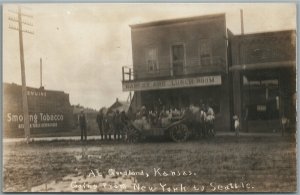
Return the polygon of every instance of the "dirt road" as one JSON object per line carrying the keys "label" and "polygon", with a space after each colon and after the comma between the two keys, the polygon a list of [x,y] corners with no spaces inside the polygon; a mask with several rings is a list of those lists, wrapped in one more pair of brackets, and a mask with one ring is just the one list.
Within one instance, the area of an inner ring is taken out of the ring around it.
{"label": "dirt road", "polygon": [[265,136],[259,137],[244,137],[221,136],[208,140],[196,140],[184,143],[150,141],[136,144],[127,144],[120,142],[112,142],[102,143],[98,139],[83,144],[75,140],[40,141],[29,144],[21,143],[4,143],[3,162],[4,192],[23,192],[30,191],[39,192],[43,191],[60,192],[94,192],[98,191],[107,192],[239,192],[296,192],[296,147],[295,140],[292,136],[284,137]]}

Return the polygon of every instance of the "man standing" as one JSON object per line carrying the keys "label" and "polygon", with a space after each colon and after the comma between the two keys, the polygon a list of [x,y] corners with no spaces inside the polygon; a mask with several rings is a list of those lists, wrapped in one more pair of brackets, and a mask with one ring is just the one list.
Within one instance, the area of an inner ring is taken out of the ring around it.
{"label": "man standing", "polygon": [[240,124],[239,119],[237,115],[234,115],[233,117],[234,123],[235,133],[237,137],[239,136]]}
{"label": "man standing", "polygon": [[85,138],[85,142],[87,139],[87,121],[84,111],[82,110],[79,116],[79,123],[81,131],[81,141],[83,141],[83,135]]}
{"label": "man standing", "polygon": [[215,136],[214,125],[215,115],[212,107],[208,104],[207,105],[207,109],[206,118],[208,131],[208,135]]}
{"label": "man standing", "polygon": [[103,120],[104,116],[103,118],[103,111],[102,113],[103,109],[100,109],[98,114],[97,115],[96,122],[97,122],[101,137],[102,141],[104,138],[104,133]]}
{"label": "man standing", "polygon": [[205,104],[203,102],[200,108],[200,125],[201,133],[203,137],[207,137],[206,120],[205,122],[206,118]]}
{"label": "man standing", "polygon": [[118,140],[120,139],[121,127],[122,129],[121,122],[121,116],[119,110],[116,110],[115,112],[114,121],[113,119],[114,125],[114,140]]}

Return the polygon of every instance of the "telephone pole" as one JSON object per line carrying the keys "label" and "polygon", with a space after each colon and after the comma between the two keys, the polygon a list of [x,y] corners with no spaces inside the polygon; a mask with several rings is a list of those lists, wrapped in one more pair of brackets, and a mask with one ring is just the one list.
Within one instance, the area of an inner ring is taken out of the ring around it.
{"label": "telephone pole", "polygon": [[243,16],[244,18],[243,9],[240,9],[240,13],[241,23],[241,34],[244,35],[244,21]]}
{"label": "telephone pole", "polygon": [[19,38],[20,58],[21,70],[22,90],[22,104],[23,108],[24,124],[25,138],[27,143],[29,143],[30,139],[30,129],[29,112],[28,107],[27,90],[26,85],[25,66],[24,58],[23,39],[23,32],[26,33],[33,34],[33,31],[31,31],[23,29],[23,25],[32,26],[34,26],[32,24],[22,19],[22,16],[29,18],[33,18],[32,16],[25,14],[23,14],[20,5],[18,8],[18,12],[13,11],[9,11],[16,14],[17,14],[18,18],[13,17],[9,17],[9,20],[18,24],[18,26],[9,25],[10,30],[11,29],[16,30],[19,32]]}
{"label": "telephone pole", "polygon": [[42,81],[42,58],[40,58],[40,88],[44,87],[43,86]]}

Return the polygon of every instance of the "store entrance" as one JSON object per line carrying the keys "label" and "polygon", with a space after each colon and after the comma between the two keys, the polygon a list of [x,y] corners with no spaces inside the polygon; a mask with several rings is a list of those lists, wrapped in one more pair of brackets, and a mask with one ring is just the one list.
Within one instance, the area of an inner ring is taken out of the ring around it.
{"label": "store entrance", "polygon": [[244,89],[244,100],[245,108],[248,109],[248,119],[251,120],[267,120],[278,119],[279,117],[279,96],[278,79],[273,79],[271,80],[254,80],[248,81],[246,85],[244,87],[247,89]]}
{"label": "store entrance", "polygon": [[283,101],[280,92],[280,85],[279,87],[280,80],[278,72],[273,72],[269,71],[263,72],[262,70],[259,74],[256,70],[256,72],[249,72],[243,75],[243,97],[242,106],[244,117],[243,115],[243,120],[245,120],[245,130],[253,132],[273,132],[280,131],[280,117],[281,113],[280,104]]}

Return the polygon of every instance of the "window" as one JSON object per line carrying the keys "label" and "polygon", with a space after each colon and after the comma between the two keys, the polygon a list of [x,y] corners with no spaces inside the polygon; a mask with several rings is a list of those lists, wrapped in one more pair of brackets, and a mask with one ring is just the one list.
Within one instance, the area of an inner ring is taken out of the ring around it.
{"label": "window", "polygon": [[172,63],[173,75],[182,75],[184,71],[185,59],[185,49],[183,44],[180,44],[176,45],[172,45],[172,51],[171,49],[172,55]]}
{"label": "window", "polygon": [[212,64],[212,58],[211,41],[208,39],[201,39],[200,42],[199,48],[200,64],[203,65],[208,65]]}
{"label": "window", "polygon": [[157,49],[155,48],[148,48],[146,51],[146,62],[148,69],[149,72],[153,72],[158,71],[158,58]]}

